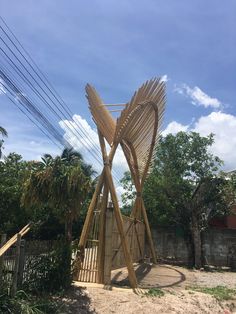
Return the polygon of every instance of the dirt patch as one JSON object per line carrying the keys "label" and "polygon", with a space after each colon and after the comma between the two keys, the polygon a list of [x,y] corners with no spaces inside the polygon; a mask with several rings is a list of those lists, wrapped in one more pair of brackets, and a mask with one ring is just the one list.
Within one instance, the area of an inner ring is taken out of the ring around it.
{"label": "dirt patch", "polygon": [[159,297],[152,298],[140,295],[137,295],[131,292],[101,290],[97,288],[90,288],[89,293],[93,305],[97,314],[124,313],[130,314],[163,313],[200,313],[216,313],[214,314],[223,313],[229,313],[229,306],[222,304],[212,297],[206,294],[187,291],[187,290],[171,292],[165,291],[165,296],[158,298]]}
{"label": "dirt patch", "polygon": [[[182,267],[163,264],[159,265],[143,264],[137,264],[134,266],[139,287],[144,288],[158,287],[159,288],[168,288],[172,287],[176,289],[177,287],[184,288],[187,286],[193,285],[197,285],[210,287],[214,287],[218,285],[223,285],[229,288],[236,288],[236,272],[208,272],[197,270],[189,269]],[[112,284],[120,286],[129,286],[128,273],[125,267],[120,269],[112,271]]]}
{"label": "dirt patch", "polygon": [[[189,270],[182,267],[163,265],[154,266],[150,268],[146,265],[142,266],[136,265],[135,267],[140,287],[147,287],[145,288],[157,287],[164,291],[164,296],[160,297],[148,297],[143,294],[148,290],[142,289],[140,293],[136,294],[130,289],[123,288],[128,283],[127,278],[127,272],[125,268],[113,271],[113,281],[117,285],[110,290],[103,289],[103,285],[90,285],[86,288],[78,288],[78,284],[75,284],[74,296],[67,299],[71,301],[68,307],[71,313],[75,313],[85,314],[89,313],[106,314],[114,313],[121,314],[146,313],[150,314],[161,313],[165,314],[172,313],[198,314],[202,313],[223,314],[236,313],[236,300],[220,302],[211,295],[186,289],[186,287],[198,285],[198,286],[213,287],[220,285],[226,286],[229,288],[236,288],[236,273],[224,273],[218,272],[210,273],[206,272]],[[123,287],[117,287],[118,284]]]}

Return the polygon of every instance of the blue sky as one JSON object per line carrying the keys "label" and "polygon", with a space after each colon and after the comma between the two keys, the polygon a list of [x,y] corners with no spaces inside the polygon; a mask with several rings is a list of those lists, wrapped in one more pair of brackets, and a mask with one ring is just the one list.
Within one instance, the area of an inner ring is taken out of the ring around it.
{"label": "blue sky", "polygon": [[[85,96],[84,85],[88,82],[95,86],[106,103],[121,103],[129,100],[134,90],[146,80],[155,76],[163,76],[167,81],[167,102],[163,128],[164,134],[181,130],[194,130],[206,135],[212,132],[216,134],[216,142],[211,150],[225,160],[225,170],[236,169],[236,73],[236,2],[232,0],[224,1],[193,1],[185,0],[145,1],[121,0],[65,1],[1,0],[0,13],[24,46],[69,106],[80,122],[84,124],[93,137],[93,127]],[[3,93],[0,97],[1,114],[0,125],[5,127],[9,133],[9,137],[5,142],[5,154],[14,151],[21,153],[27,159],[37,158],[44,153],[57,153],[58,149],[54,146],[7,100]]]}

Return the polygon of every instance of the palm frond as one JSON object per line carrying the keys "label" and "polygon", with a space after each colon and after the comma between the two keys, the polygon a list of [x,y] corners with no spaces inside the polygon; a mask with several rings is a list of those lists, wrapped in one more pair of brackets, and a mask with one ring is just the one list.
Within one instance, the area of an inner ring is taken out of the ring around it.
{"label": "palm frond", "polygon": [[0,126],[0,134],[5,137],[9,136],[8,135],[8,134],[5,128],[4,128]]}

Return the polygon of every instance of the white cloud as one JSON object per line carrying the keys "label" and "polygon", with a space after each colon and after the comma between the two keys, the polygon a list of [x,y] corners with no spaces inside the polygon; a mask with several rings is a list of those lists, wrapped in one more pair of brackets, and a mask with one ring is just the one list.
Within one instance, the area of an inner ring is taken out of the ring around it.
{"label": "white cloud", "polygon": [[222,103],[216,98],[213,98],[208,95],[204,92],[198,87],[196,86],[192,88],[190,88],[187,84],[183,84],[180,86],[175,86],[174,91],[191,99],[192,104],[200,106],[204,106],[205,108],[210,107],[214,108],[218,108],[222,107]]}
{"label": "white cloud", "polygon": [[181,131],[187,131],[189,126],[188,125],[184,125],[175,121],[170,122],[165,130],[163,130],[162,135],[165,136],[170,133],[175,134]]}
{"label": "white cloud", "polygon": [[224,165],[225,170],[232,170],[236,169],[236,116],[229,114],[224,113],[219,111],[220,112],[213,112],[207,116],[203,116],[197,121],[193,130],[199,133],[204,136],[214,132],[215,136],[215,141],[211,148],[211,150],[214,154],[218,156],[225,162],[225,167]]}
{"label": "white cloud", "polygon": [[38,138],[37,140],[32,141],[28,138],[22,139],[22,137],[18,138],[17,139],[17,135],[13,138],[9,135],[5,142],[5,150],[4,148],[3,153],[6,157],[9,153],[13,152],[17,152],[15,153],[22,155],[25,160],[41,160],[41,158],[45,153],[49,153],[53,156],[60,155],[61,151],[53,144],[46,139],[42,139]]}
{"label": "white cloud", "polygon": [[207,136],[211,133],[215,133],[215,141],[210,150],[213,154],[221,158],[225,163],[223,168],[227,171],[236,169],[236,116],[219,111],[217,112],[213,112],[206,116],[202,116],[196,121],[192,127],[190,126],[183,125],[175,121],[171,122],[163,132],[162,134],[165,135],[169,133],[173,133],[174,134],[178,131],[194,131],[199,133],[203,136]]}
{"label": "white cloud", "polygon": [[121,185],[117,185],[119,186],[116,186],[116,191],[119,202],[119,205],[122,206],[122,202],[121,198],[122,194],[126,193],[125,192],[125,190]]}
{"label": "white cloud", "polygon": [[167,75],[168,74],[164,74],[161,78],[160,81],[162,82],[166,82],[170,80]]}

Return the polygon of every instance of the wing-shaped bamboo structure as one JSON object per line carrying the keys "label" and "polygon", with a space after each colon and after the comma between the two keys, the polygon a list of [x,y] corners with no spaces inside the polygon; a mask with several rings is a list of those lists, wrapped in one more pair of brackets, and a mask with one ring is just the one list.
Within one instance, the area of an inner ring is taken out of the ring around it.
{"label": "wing-shaped bamboo structure", "polygon": [[[115,218],[120,236],[124,257],[128,270],[130,283],[133,288],[137,287],[137,279],[133,267],[132,257],[129,248],[117,197],[111,171],[112,161],[118,145],[121,145],[129,166],[136,189],[137,193],[131,215],[131,222],[134,226],[136,221],[141,218],[145,225],[147,235],[151,253],[154,263],[156,263],[156,255],[145,207],[142,197],[143,184],[150,168],[152,164],[153,153],[157,144],[165,106],[165,85],[160,79],[155,78],[146,82],[136,91],[131,99],[125,106],[117,120],[114,119],[96,91],[92,86],[88,85],[86,87],[87,96],[91,113],[98,129],[99,139],[103,158],[104,166],[103,170],[100,176],[92,199],[89,207],[80,239],[79,246],[81,251],[85,250],[89,232],[90,231],[95,211],[101,191],[103,196],[102,197],[100,215],[99,239],[93,241],[98,241],[97,258],[97,271],[99,275],[99,282],[104,282],[104,272],[106,265],[111,262],[105,262],[105,230],[108,196],[110,195],[114,209]],[[111,148],[110,153],[106,152],[105,138]],[[118,106],[115,104],[108,106]]]}
{"label": "wing-shaped bamboo structure", "polygon": [[136,91],[131,100],[123,111],[122,111],[117,123],[115,138],[116,141],[123,143],[123,148],[129,164],[132,168],[131,172],[136,174],[141,181],[143,182],[152,163],[153,152],[158,141],[158,135],[161,125],[164,111],[165,101],[165,88],[164,83],[159,80],[161,79],[155,79],[148,81],[144,84]]}

